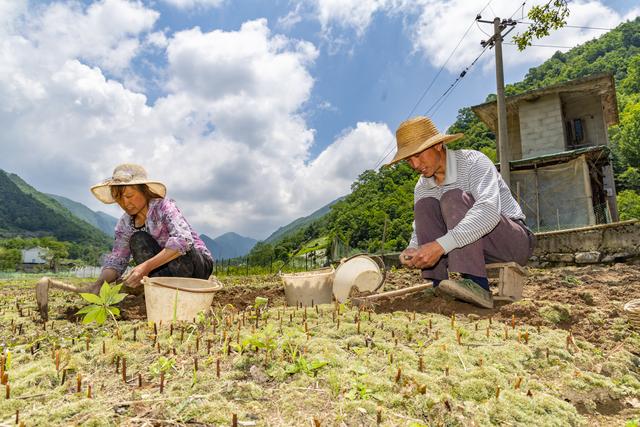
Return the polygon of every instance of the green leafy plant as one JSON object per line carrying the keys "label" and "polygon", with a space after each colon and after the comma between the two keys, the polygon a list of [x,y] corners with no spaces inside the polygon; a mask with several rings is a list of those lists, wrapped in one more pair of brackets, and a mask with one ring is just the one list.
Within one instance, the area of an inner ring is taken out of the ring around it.
{"label": "green leafy plant", "polygon": [[345,395],[346,398],[350,400],[366,400],[373,395],[373,390],[369,388],[364,384],[359,381],[357,381],[349,391]]}
{"label": "green leafy plant", "polygon": [[104,323],[110,316],[115,324],[118,331],[119,329],[117,321],[115,317],[120,315],[120,309],[114,306],[126,297],[127,293],[119,293],[122,284],[111,286],[105,281],[102,286],[98,295],[87,293],[80,293],[81,297],[91,304],[84,307],[77,312],[78,315],[84,315],[83,321],[84,325],[95,321],[99,325]]}
{"label": "green leafy plant", "polygon": [[317,360],[313,360],[309,361],[304,356],[300,356],[295,359],[294,363],[290,364],[286,367],[285,372],[292,375],[298,373],[304,373],[310,376],[315,376],[318,370],[327,365],[328,363],[327,361]]}
{"label": "green leafy plant", "polygon": [[175,359],[161,356],[154,362],[149,366],[149,370],[152,375],[157,377],[162,373],[166,373],[174,367],[176,362]]}

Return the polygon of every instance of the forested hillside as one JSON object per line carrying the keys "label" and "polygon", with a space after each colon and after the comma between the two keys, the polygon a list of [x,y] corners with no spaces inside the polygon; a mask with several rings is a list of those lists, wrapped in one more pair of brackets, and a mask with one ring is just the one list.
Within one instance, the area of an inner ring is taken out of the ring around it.
{"label": "forested hillside", "polygon": [[[619,207],[622,219],[640,218],[640,85],[640,17],[624,24],[598,38],[572,49],[566,53],[557,52],[539,67],[531,68],[522,81],[505,87],[507,95],[513,95],[550,85],[598,73],[612,73],[615,77],[620,116],[620,125],[608,129],[612,146]],[[352,186],[352,193],[333,207],[328,215],[302,229],[285,236],[271,245],[259,243],[254,250],[284,258],[304,242],[320,236],[328,236],[333,243],[337,237],[350,247],[372,252],[383,249],[382,240],[386,221],[384,250],[399,250],[405,247],[410,237],[413,214],[413,188],[417,177],[406,164],[401,163],[394,167],[364,172]],[[469,106],[459,110],[456,122],[448,129],[448,133],[464,132],[465,137],[451,144],[452,148],[470,148],[482,151],[491,158],[496,159],[495,134],[476,117]],[[495,100],[495,95],[489,94],[486,101]]]}
{"label": "forested hillside", "polygon": [[51,197],[72,213],[73,215],[99,229],[107,235],[112,237],[118,219],[110,215],[100,211],[93,211],[86,206],[80,203],[62,196],[51,194],[46,194],[46,196]]}
{"label": "forested hillside", "polygon": [[[18,237],[35,238],[48,237],[50,242],[67,242],[65,246],[66,256],[96,263],[99,254],[108,250],[111,240],[105,233],[77,218],[56,201],[31,187],[16,175],[10,174],[0,170],[0,238],[6,239]],[[21,249],[14,238],[6,245],[7,240],[0,241],[0,246],[10,248]]]}

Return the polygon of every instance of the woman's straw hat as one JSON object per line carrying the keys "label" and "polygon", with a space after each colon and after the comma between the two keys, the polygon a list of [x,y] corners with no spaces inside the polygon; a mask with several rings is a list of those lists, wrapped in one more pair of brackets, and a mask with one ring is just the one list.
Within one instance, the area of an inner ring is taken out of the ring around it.
{"label": "woman's straw hat", "polygon": [[417,116],[401,123],[396,132],[397,150],[395,157],[385,166],[389,166],[401,160],[405,159],[423,151],[441,142],[448,143],[460,138],[464,135],[461,133],[450,135],[440,133],[429,118],[422,116]]}
{"label": "woman's straw hat", "polygon": [[141,165],[126,163],[117,166],[114,170],[112,177],[105,180],[91,187],[91,191],[97,199],[106,204],[116,203],[111,194],[111,186],[118,185],[124,186],[127,185],[146,184],[151,191],[162,197],[166,195],[166,186],[161,182],[148,179],[146,171]]}

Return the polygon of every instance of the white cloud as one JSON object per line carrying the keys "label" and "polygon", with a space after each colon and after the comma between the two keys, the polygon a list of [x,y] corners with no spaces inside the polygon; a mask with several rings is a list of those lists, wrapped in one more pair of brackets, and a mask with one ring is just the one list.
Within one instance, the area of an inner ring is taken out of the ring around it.
{"label": "white cloud", "polygon": [[370,24],[375,13],[387,7],[390,2],[386,0],[315,0],[319,20],[322,26],[323,30],[328,31],[333,24],[343,27],[349,27],[355,30],[357,35],[361,36]]}
{"label": "white cloud", "polygon": [[[103,70],[118,74],[128,67],[132,58],[137,55],[140,44],[138,35],[150,30],[159,16],[157,12],[146,8],[139,3],[130,2],[122,0],[104,0],[85,7],[78,3],[55,3],[37,8],[34,13],[28,16],[22,36],[29,40],[39,55],[32,59],[51,67],[59,66],[60,62],[68,58],[78,58],[98,66]],[[35,52],[27,52],[30,56]]]}
{"label": "white cloud", "polygon": [[218,7],[222,5],[225,0],[161,0],[170,5],[180,9],[204,8],[213,7]]}
{"label": "white cloud", "polygon": [[[318,13],[317,18],[326,32],[335,27],[354,30],[358,36],[362,36],[370,24],[375,13],[400,14],[404,16],[405,29],[412,42],[415,52],[425,56],[436,68],[445,65],[450,72],[459,73],[479,55],[482,49],[479,41],[488,39],[493,32],[492,24],[474,23],[474,19],[481,10],[483,19],[491,20],[495,17],[522,19],[521,3],[510,0],[493,0],[483,12],[487,0],[367,0],[361,1],[313,0]],[[625,20],[633,18],[640,13],[637,7],[622,16],[599,0],[578,0],[569,2],[570,15],[567,22],[572,26],[613,28]],[[539,45],[551,45],[572,47],[601,35],[601,30],[573,28],[564,28],[553,32],[550,36],[533,42]],[[514,46],[506,44],[504,48],[505,67],[537,63],[547,59],[553,52],[553,48],[531,47],[524,53],[520,52]],[[533,0],[526,3],[524,21],[529,8],[546,2],[548,0]],[[350,45],[343,33],[335,36],[340,45]],[[511,35],[526,30],[526,24],[519,24]],[[493,62],[492,55],[485,53],[481,63]],[[468,28],[468,34],[460,41]],[[568,48],[558,48],[564,52]],[[510,43],[510,35],[506,41]]]}
{"label": "white cloud", "polygon": [[[312,161],[309,156],[316,132],[306,124],[302,108],[308,103],[314,80],[310,70],[319,52],[311,43],[273,34],[265,20],[248,21],[235,31],[188,29],[169,36],[152,28],[159,14],[137,3],[108,0],[83,8],[75,3],[56,3],[32,11],[18,10],[0,29],[7,36],[0,39],[0,126],[4,130],[0,135],[0,168],[18,173],[42,191],[60,194],[114,214],[119,212],[92,199],[87,187],[109,176],[114,166],[125,161],[145,164],[151,177],[164,180],[168,189],[197,230],[214,236],[229,230],[263,238],[276,228],[311,211],[348,192],[350,184],[364,169],[373,167],[393,137],[386,125],[362,122],[343,134]],[[131,63],[145,48],[166,51],[165,91],[152,105],[141,91],[123,83],[132,71]],[[67,28],[71,23],[89,32],[85,40],[75,40],[79,30]],[[111,28],[102,22],[116,12],[123,14]],[[114,57],[119,66],[113,68]]]}
{"label": "white cloud", "polygon": [[623,16],[623,20],[625,21],[634,19],[639,16],[640,16],[640,6],[638,6],[631,9]]}

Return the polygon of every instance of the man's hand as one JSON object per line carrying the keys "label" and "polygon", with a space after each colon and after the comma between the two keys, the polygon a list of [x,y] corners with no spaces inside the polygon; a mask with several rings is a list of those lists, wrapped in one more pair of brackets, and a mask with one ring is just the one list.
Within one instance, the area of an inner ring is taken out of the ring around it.
{"label": "man's hand", "polygon": [[[410,253],[411,258],[407,260],[405,256],[406,262],[402,262],[409,267],[422,269],[431,267],[437,263],[444,253],[444,250],[440,244],[434,241],[420,246],[419,248],[412,250],[416,252]],[[401,263],[403,257],[401,253]],[[408,248],[403,254],[409,250]]]}
{"label": "man's hand", "polygon": [[402,265],[409,266],[409,262],[414,256],[417,252],[417,248],[411,248],[411,247],[406,249],[399,255],[399,259]]}
{"label": "man's hand", "polygon": [[124,283],[131,288],[135,288],[141,285],[141,281],[144,276],[148,275],[149,272],[147,268],[145,263],[141,263],[143,264],[138,265],[132,269],[128,276],[124,279]]}

